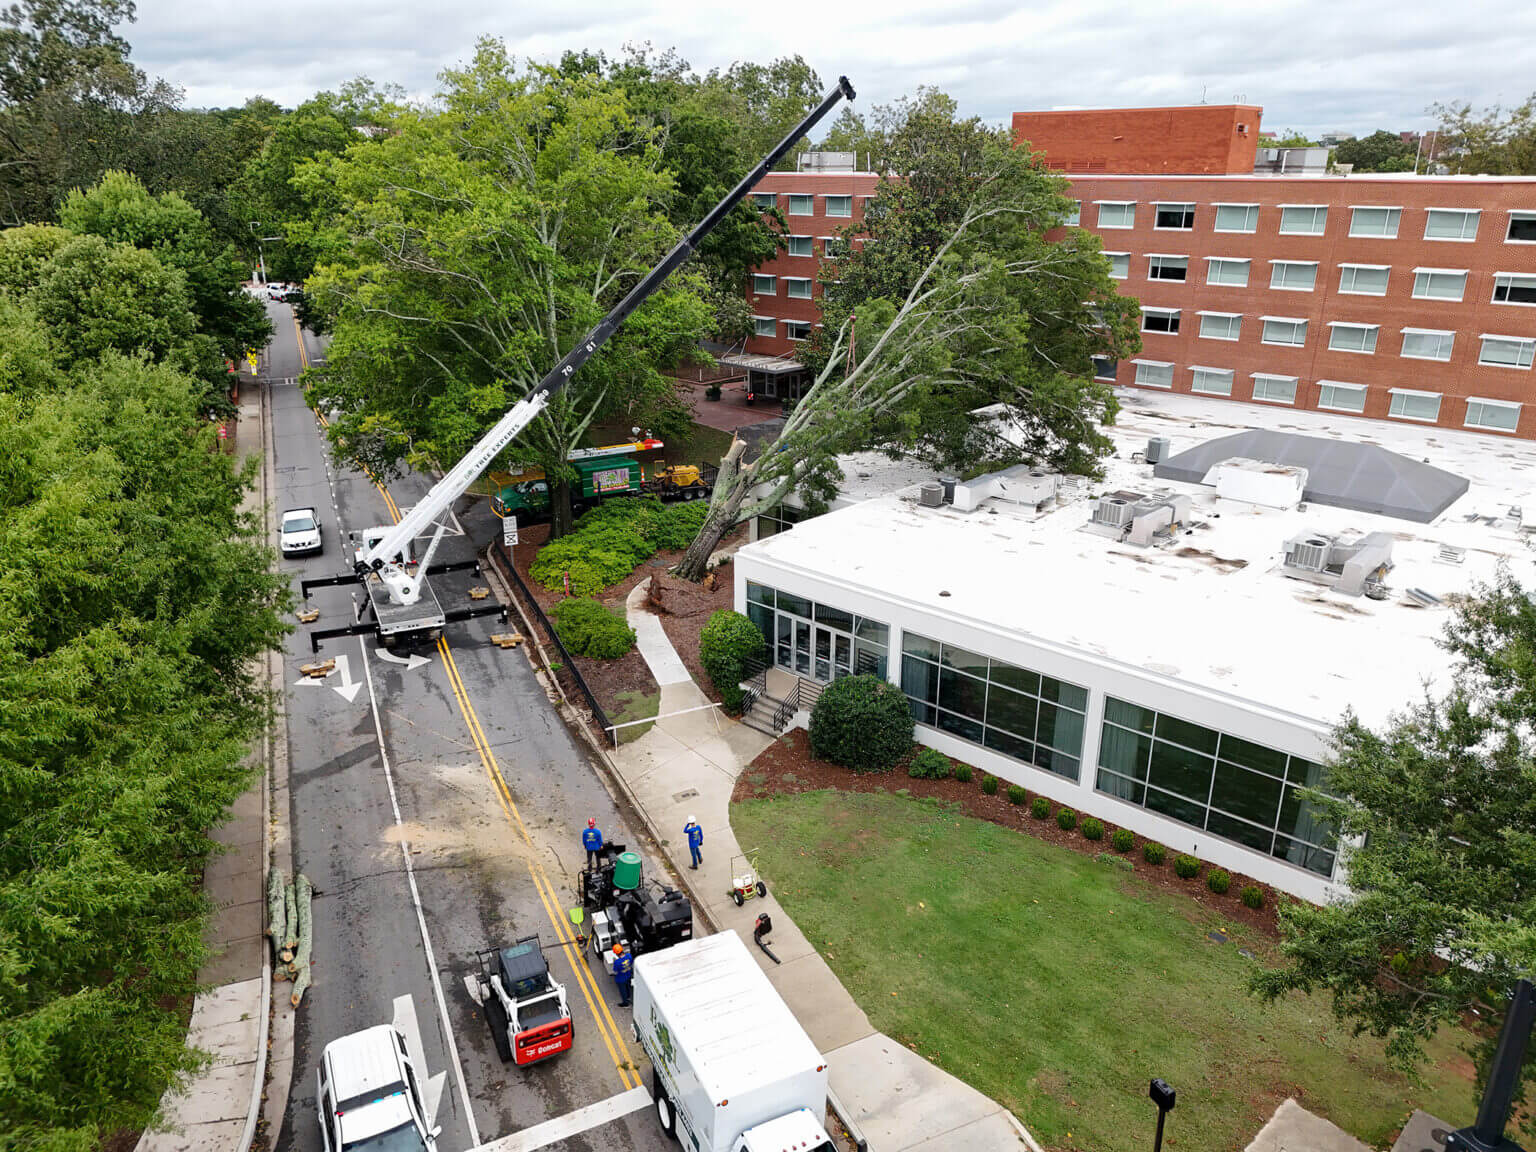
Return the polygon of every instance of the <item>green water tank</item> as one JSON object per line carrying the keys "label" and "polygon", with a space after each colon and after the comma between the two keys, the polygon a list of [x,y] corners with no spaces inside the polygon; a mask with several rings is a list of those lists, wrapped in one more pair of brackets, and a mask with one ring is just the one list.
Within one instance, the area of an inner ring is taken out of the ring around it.
{"label": "green water tank", "polygon": [[641,860],[638,854],[631,851],[627,851],[619,855],[615,863],[613,878],[614,887],[620,890],[634,890],[639,887],[641,874]]}

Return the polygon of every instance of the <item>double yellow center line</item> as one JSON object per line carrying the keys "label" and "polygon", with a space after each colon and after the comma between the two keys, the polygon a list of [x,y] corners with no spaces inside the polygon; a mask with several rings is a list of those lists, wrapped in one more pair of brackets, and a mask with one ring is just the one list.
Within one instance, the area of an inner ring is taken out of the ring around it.
{"label": "double yellow center line", "polygon": [[[470,698],[446,639],[438,639],[437,648],[468,731],[507,822],[518,833],[524,843],[529,870],[540,902],[562,946],[568,948],[577,984],[594,1018],[601,1038],[617,1070],[622,1087],[626,1090],[640,1086],[641,1080],[621,1031],[613,1017],[585,953],[564,915],[558,893],[539,858],[538,851],[523,820]],[[368,471],[369,478],[383,498],[394,523],[400,522],[400,510],[386,486]],[[294,325],[302,365],[308,367],[308,359],[297,318]],[[325,416],[317,412],[317,418],[323,427],[329,427]]]}

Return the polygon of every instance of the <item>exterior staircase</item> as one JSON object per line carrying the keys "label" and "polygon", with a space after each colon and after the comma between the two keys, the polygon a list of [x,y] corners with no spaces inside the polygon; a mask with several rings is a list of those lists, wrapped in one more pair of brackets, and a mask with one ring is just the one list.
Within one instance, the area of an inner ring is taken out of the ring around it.
{"label": "exterior staircase", "polygon": [[[746,669],[748,676],[740,685],[746,694],[741,719],[747,726],[775,737],[783,733],[797,711],[813,708],[824,687],[822,683],[785,672],[781,669],[770,669],[760,661],[751,661]],[[771,685],[780,695],[769,694]],[[782,685],[786,681],[790,682],[787,689]],[[770,686],[770,672],[774,680]]]}

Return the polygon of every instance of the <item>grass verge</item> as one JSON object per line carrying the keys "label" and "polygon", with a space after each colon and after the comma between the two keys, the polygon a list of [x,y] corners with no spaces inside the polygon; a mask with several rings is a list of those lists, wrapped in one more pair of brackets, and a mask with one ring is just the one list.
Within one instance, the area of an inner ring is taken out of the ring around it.
{"label": "grass verge", "polygon": [[[617,708],[610,711],[610,723],[617,725],[649,719],[657,716],[659,709],[660,691],[648,692],[640,690],[622,690],[615,693]],[[631,742],[651,730],[654,724],[635,723],[630,727],[618,729],[618,742],[622,744]]]}
{"label": "grass verge", "polygon": [[1379,1041],[1354,1037],[1333,1019],[1326,998],[1296,995],[1267,1007],[1245,991],[1254,964],[1266,958],[1265,942],[1122,870],[930,802],[887,795],[826,791],[740,802],[731,811],[738,840],[763,846],[758,863],[777,896],[877,1027],[1005,1105],[1049,1148],[1139,1152],[1149,1146],[1156,1112],[1146,1097],[1149,1078],[1162,1075],[1179,1091],[1178,1109],[1168,1119],[1173,1148],[1243,1148],[1281,1100],[1289,1095],[1373,1146],[1383,1147],[1414,1106],[1442,1116],[1468,1115],[1476,1103],[1456,1036],[1441,1034],[1430,1046],[1424,1082],[1416,1083],[1388,1066]]}

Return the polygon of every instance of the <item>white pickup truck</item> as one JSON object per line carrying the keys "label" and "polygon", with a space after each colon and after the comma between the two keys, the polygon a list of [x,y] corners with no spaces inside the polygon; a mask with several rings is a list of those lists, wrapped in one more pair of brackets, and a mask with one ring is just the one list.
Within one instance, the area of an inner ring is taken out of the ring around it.
{"label": "white pickup truck", "polygon": [[653,1065],[653,1098],[662,1130],[696,1152],[835,1152],[823,1125],[827,1100],[826,1062],[738,937],[729,931],[684,942],[637,958],[634,965],[634,1030]]}

